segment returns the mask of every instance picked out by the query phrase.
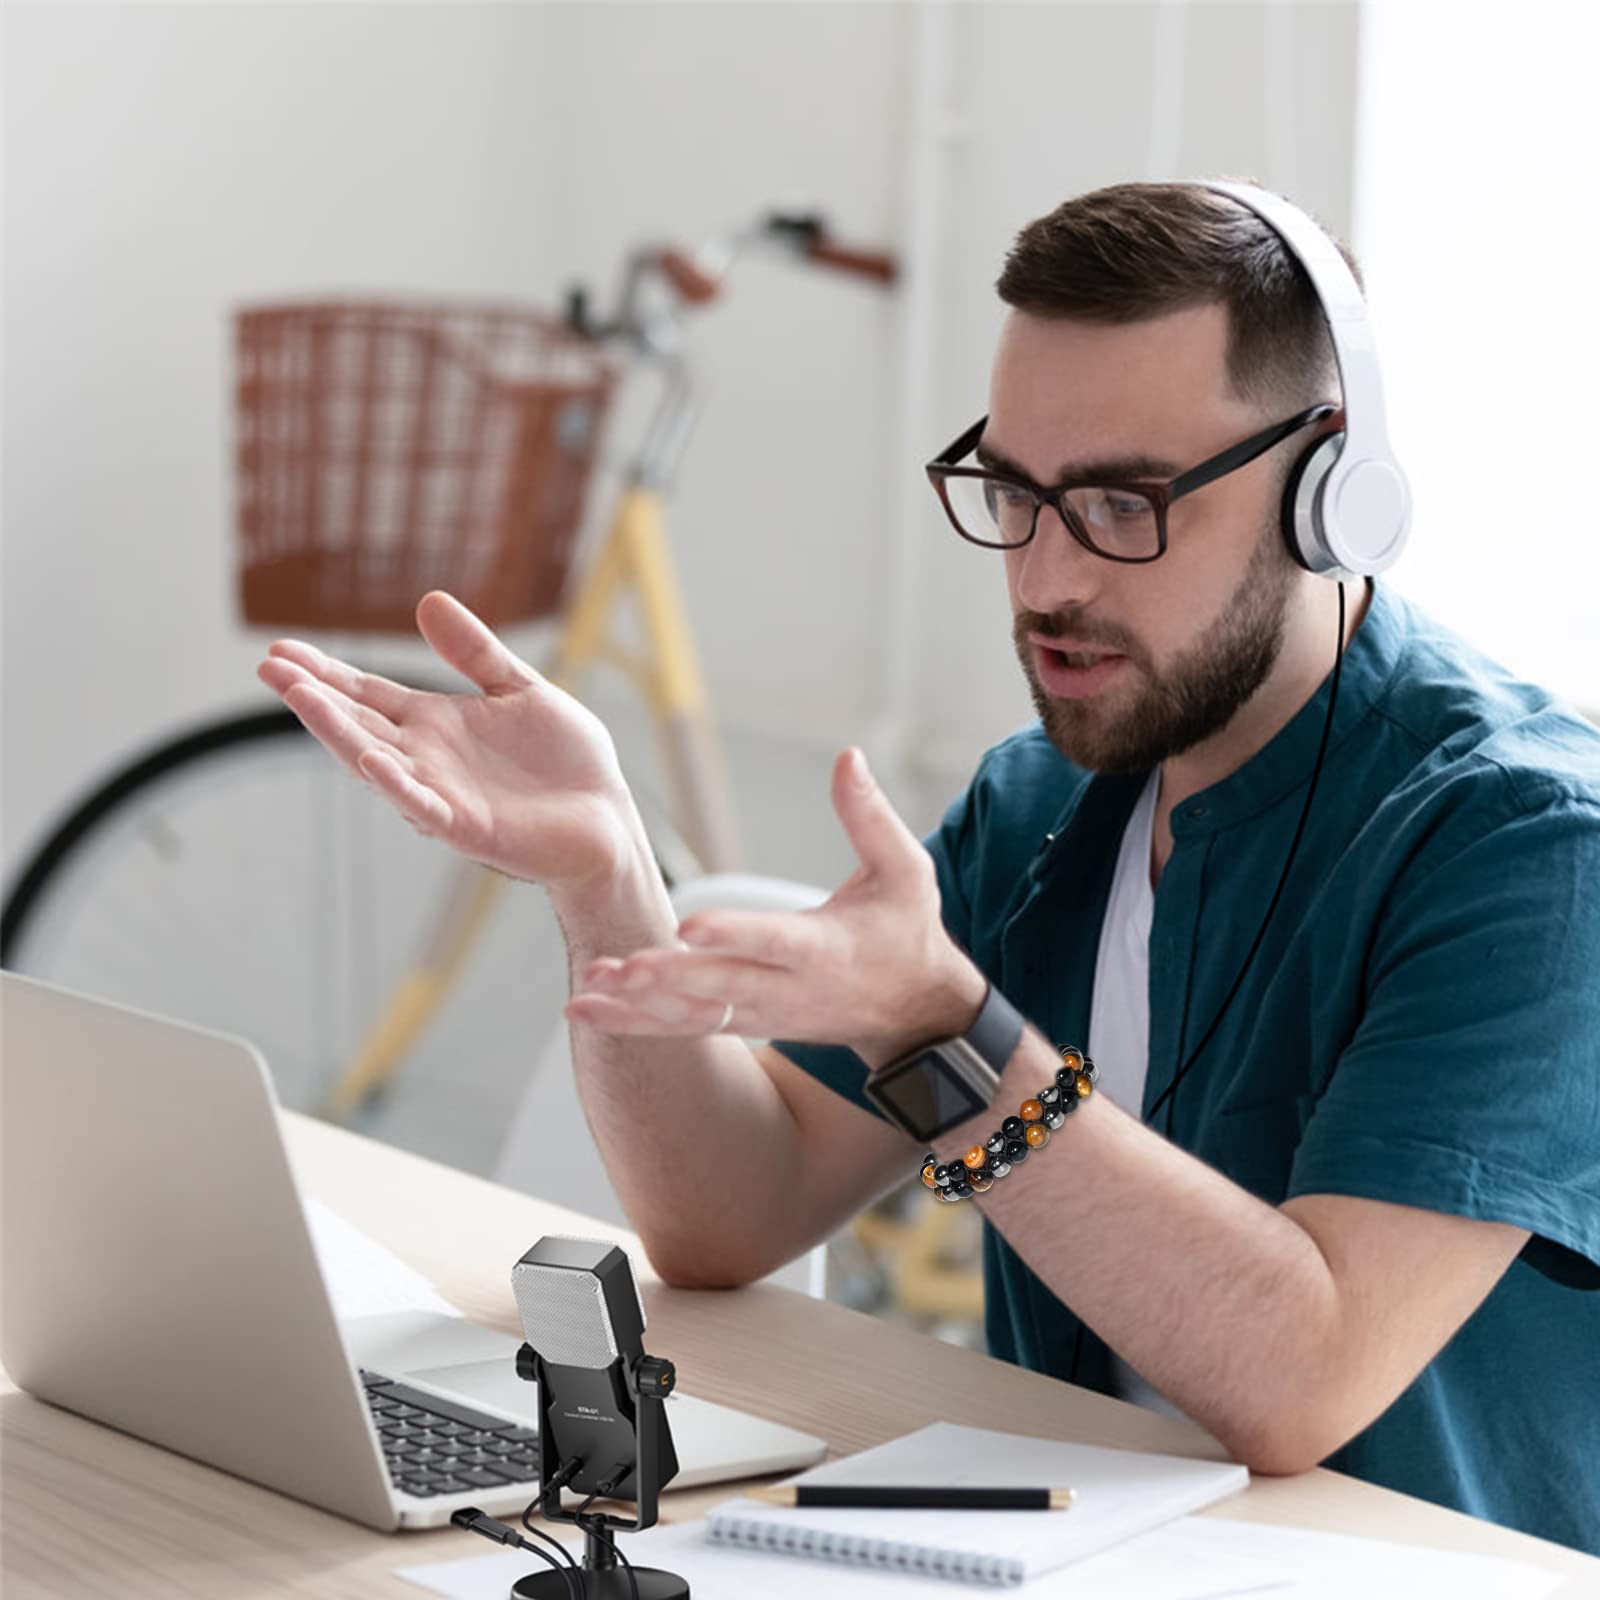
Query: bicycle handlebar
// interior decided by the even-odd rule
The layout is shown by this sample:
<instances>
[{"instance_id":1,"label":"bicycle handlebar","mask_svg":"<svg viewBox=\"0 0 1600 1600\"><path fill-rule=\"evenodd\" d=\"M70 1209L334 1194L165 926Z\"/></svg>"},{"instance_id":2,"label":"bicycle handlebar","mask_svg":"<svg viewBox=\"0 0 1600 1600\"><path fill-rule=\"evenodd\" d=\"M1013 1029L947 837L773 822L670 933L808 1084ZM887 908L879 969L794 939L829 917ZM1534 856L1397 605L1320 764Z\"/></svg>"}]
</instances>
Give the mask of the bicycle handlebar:
<instances>
[{"instance_id":1,"label":"bicycle handlebar","mask_svg":"<svg viewBox=\"0 0 1600 1600\"><path fill-rule=\"evenodd\" d=\"M838 245L823 239L818 239L805 246L805 256L816 264L890 285L898 278L898 261L891 252L859 249Z\"/></svg>"},{"instance_id":2,"label":"bicycle handlebar","mask_svg":"<svg viewBox=\"0 0 1600 1600\"><path fill-rule=\"evenodd\" d=\"M706 267L707 251L698 256L673 245L652 252L644 259L655 268L685 304L706 305L718 298L727 267L742 245L762 241L821 267L867 279L888 286L898 280L898 259L890 252L842 245L830 236L825 219L817 214L771 212L741 238L710 247L711 270Z\"/></svg>"},{"instance_id":3,"label":"bicycle handlebar","mask_svg":"<svg viewBox=\"0 0 1600 1600\"><path fill-rule=\"evenodd\" d=\"M681 299L694 304L703 304L714 300L720 292L720 280L702 271L694 262L688 253L674 247L668 247L661 250L656 258L656 265Z\"/></svg>"}]
</instances>

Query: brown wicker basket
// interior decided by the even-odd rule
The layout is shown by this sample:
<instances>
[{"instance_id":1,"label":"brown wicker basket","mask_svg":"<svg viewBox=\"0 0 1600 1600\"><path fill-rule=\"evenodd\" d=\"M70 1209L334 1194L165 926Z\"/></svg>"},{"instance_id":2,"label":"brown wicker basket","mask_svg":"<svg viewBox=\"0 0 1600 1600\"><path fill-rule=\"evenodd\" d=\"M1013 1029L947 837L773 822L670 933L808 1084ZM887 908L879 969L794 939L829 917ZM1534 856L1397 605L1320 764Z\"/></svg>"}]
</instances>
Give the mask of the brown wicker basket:
<instances>
[{"instance_id":1,"label":"brown wicker basket","mask_svg":"<svg viewBox=\"0 0 1600 1600\"><path fill-rule=\"evenodd\" d=\"M237 312L237 519L242 613L248 623L348 631L413 633L415 602L430 588L447 588L495 627L543 617L559 609L601 427L617 374L599 347L553 319L527 309L369 303L328 303L250 307Z\"/></svg>"}]
</instances>

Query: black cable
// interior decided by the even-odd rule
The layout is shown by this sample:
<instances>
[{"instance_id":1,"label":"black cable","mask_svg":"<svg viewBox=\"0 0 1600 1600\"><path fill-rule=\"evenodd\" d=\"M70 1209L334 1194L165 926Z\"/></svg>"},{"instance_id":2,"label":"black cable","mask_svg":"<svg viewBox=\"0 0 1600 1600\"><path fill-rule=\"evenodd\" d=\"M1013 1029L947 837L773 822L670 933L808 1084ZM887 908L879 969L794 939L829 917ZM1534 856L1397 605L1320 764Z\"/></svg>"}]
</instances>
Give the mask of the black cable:
<instances>
[{"instance_id":1,"label":"black cable","mask_svg":"<svg viewBox=\"0 0 1600 1600\"><path fill-rule=\"evenodd\" d=\"M535 1500L523 1509L520 1518L522 1525L527 1532L551 1545L573 1574L582 1572L567 1546L551 1534L532 1525L531 1514L540 1501ZM566 1577L569 1593L573 1593L575 1580L565 1569L561 1569ZM582 1600L582 1585L581 1576L576 1582L576 1600Z\"/></svg>"},{"instance_id":2,"label":"black cable","mask_svg":"<svg viewBox=\"0 0 1600 1600\"><path fill-rule=\"evenodd\" d=\"M1338 646L1330 691L1329 705L1308 790L1291 846L1271 901L1249 952L1226 998L1200 1041L1152 1107L1144 1121L1150 1121L1173 1094L1179 1082L1193 1065L1210 1040L1241 985L1260 946L1280 899L1302 837L1317 788L1331 731L1341 675L1346 615L1344 584L1338 584L1339 598ZM1171 1138L1173 1106L1168 1106L1167 1137Z\"/></svg>"},{"instance_id":3,"label":"black cable","mask_svg":"<svg viewBox=\"0 0 1600 1600\"><path fill-rule=\"evenodd\" d=\"M629 1580L632 1600L640 1600L637 1581L630 1562L617 1545L614 1536L606 1525L604 1513L586 1521L585 1514L596 1499L611 1494L633 1469L633 1462L620 1463L614 1476L604 1481L577 1509L574 1515L578 1525L606 1545L615 1560L621 1561Z\"/></svg>"},{"instance_id":4,"label":"black cable","mask_svg":"<svg viewBox=\"0 0 1600 1600\"><path fill-rule=\"evenodd\" d=\"M514 1547L537 1556L552 1566L562 1577L572 1600L584 1600L582 1577L575 1577L568 1554L569 1567L564 1567L548 1552L522 1538L509 1526L489 1517L477 1507L465 1507L451 1515L451 1524L476 1533L504 1546Z\"/></svg>"},{"instance_id":5,"label":"black cable","mask_svg":"<svg viewBox=\"0 0 1600 1600\"><path fill-rule=\"evenodd\" d=\"M1322 771L1337 702L1345 644L1346 600L1343 581L1338 584L1339 611L1338 640L1328 708L1308 789L1290 849L1270 903L1250 949L1226 997L1200 1041L1142 1120L1150 1123L1164 1104L1168 1104L1166 1136L1171 1139L1176 1087L1194 1064L1212 1037L1238 991L1260 947L1283 892L1303 834ZM1077 1377L1084 1326L1079 1318L1068 1382L1075 1382Z\"/></svg>"}]
</instances>

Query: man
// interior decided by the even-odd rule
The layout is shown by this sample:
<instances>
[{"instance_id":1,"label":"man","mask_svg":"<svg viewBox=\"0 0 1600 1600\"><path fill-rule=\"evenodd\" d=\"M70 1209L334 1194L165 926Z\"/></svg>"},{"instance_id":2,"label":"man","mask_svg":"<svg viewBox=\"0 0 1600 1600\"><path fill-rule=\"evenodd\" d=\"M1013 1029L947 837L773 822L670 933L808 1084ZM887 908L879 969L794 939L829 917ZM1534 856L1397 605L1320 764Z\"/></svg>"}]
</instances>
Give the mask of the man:
<instances>
[{"instance_id":1,"label":"man","mask_svg":"<svg viewBox=\"0 0 1600 1600\"><path fill-rule=\"evenodd\" d=\"M679 1285L744 1284L805 1250L918 1168L925 1148L875 1112L862 1087L868 1070L972 1026L992 985L1030 1020L989 1109L934 1142L937 1163L954 1162L1057 1075L1061 1042L1090 1046L1101 1083L1041 1151L970 1201L984 1210L988 1340L996 1356L1188 1414L1257 1472L1290 1473L1321 1463L1600 1553L1600 811L1600 736L1573 713L1478 655L1380 583L1330 583L1291 561L1279 525L1285 476L1341 398L1315 290L1271 230L1232 202L1190 186L1126 185L1072 200L1019 236L998 287L1011 309L995 356L988 419L935 469L960 532L998 546L1039 722L992 750L925 848L907 832L853 750L836 762L832 796L861 866L821 909L798 915L703 913L676 927L604 730L443 594L418 607L423 635L482 695L418 695L283 641L261 672L327 745L425 832L508 873L547 884L570 947L575 1068L584 1105L614 1184L660 1274ZM1282 440L1168 505L1160 557L1055 489L1069 480L1167 481L1280 423ZM1257 955L1246 961L1290 854L1325 725L1337 645L1345 652L1318 790Z\"/></svg>"}]
</instances>

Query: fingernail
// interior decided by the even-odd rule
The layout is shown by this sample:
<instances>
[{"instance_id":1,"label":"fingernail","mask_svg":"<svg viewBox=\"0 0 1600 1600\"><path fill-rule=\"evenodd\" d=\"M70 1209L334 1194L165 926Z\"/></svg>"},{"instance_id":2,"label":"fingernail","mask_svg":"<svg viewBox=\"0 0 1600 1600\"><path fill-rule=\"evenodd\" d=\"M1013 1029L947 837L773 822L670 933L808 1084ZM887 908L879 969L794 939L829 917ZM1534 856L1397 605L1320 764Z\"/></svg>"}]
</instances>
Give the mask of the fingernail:
<instances>
[{"instance_id":1,"label":"fingernail","mask_svg":"<svg viewBox=\"0 0 1600 1600\"><path fill-rule=\"evenodd\" d=\"M858 788L864 788L869 786L871 780L864 754L858 746L852 749L850 760L852 779Z\"/></svg>"}]
</instances>

